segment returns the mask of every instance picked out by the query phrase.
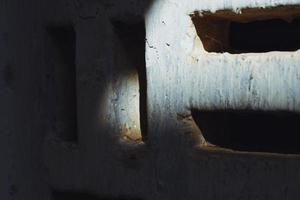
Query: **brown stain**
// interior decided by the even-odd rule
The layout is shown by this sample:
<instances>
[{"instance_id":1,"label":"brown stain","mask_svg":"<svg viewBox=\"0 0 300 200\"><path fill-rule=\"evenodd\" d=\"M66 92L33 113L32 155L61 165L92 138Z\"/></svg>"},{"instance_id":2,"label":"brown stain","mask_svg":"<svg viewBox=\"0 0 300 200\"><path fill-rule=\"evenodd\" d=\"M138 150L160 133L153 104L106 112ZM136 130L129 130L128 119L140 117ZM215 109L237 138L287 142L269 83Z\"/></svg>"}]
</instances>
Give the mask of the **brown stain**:
<instances>
[{"instance_id":1,"label":"brown stain","mask_svg":"<svg viewBox=\"0 0 300 200\"><path fill-rule=\"evenodd\" d=\"M140 144L143 143L142 137L141 134L141 130L138 128L132 127L128 127L125 125L121 127L121 139L127 142L132 143Z\"/></svg>"}]
</instances>

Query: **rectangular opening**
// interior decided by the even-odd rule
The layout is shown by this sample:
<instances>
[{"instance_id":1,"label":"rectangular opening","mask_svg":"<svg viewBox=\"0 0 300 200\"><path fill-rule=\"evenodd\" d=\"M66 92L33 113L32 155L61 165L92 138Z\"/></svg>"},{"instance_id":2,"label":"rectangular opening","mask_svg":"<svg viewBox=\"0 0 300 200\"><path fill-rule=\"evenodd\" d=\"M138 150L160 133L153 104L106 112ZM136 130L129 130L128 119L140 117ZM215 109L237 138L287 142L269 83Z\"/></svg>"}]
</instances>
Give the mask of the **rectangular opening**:
<instances>
[{"instance_id":1,"label":"rectangular opening","mask_svg":"<svg viewBox=\"0 0 300 200\"><path fill-rule=\"evenodd\" d=\"M281 19L276 19L259 21L255 21L247 23L232 22L230 23L229 38L229 44L230 48L236 52L258 52L281 51L297 51L300 47L300 18L295 18L294 20L288 21Z\"/></svg>"},{"instance_id":2,"label":"rectangular opening","mask_svg":"<svg viewBox=\"0 0 300 200\"><path fill-rule=\"evenodd\" d=\"M50 27L47 27L48 41L47 63L49 71L47 79L50 84L50 90L49 99L52 101L51 104L52 114L50 122L53 130L57 135L60 138L66 141L77 141L77 104L76 81L76 67L75 63L76 51L76 34L74 28L71 26L54 26Z\"/></svg>"},{"instance_id":3,"label":"rectangular opening","mask_svg":"<svg viewBox=\"0 0 300 200\"><path fill-rule=\"evenodd\" d=\"M300 139L300 128L299 124L300 120L300 113L277 111L270 112L243 110L230 110L206 111L192 110L192 116L206 141L219 147L240 151L251 152L262 152L286 154L300 154L300 148L299 141Z\"/></svg>"},{"instance_id":4,"label":"rectangular opening","mask_svg":"<svg viewBox=\"0 0 300 200\"><path fill-rule=\"evenodd\" d=\"M52 195L54 200L142 200L139 198L137 198L129 196L113 197L99 197L96 195L91 194L82 192L64 191L53 191Z\"/></svg>"},{"instance_id":5,"label":"rectangular opening","mask_svg":"<svg viewBox=\"0 0 300 200\"><path fill-rule=\"evenodd\" d=\"M229 11L218 11L215 13L204 12L202 13L196 12L191 16L197 32L205 50L209 52L215 52L220 53L224 52L235 53L257 53L275 51L295 51L300 49L300 11L299 6L283 6L279 7L262 9L243 9L240 14Z\"/></svg>"},{"instance_id":6,"label":"rectangular opening","mask_svg":"<svg viewBox=\"0 0 300 200\"><path fill-rule=\"evenodd\" d=\"M138 89L139 95L135 98L138 98L138 105L139 119L135 119L139 121L139 132L134 134L129 132L126 135L127 138L133 138L137 141L146 140L147 136L147 86L145 52L145 39L146 37L145 22L143 18L141 18L134 23L128 23L120 21L112 20L114 31L118 38L121 44L122 52L124 52L124 57L118 60L123 60L122 67L123 68L119 70L125 72L126 75L126 71L130 71L131 76L127 76L128 79L132 79L132 75L139 77L134 87ZM127 105L132 107L132 111L136 105Z\"/></svg>"}]
</instances>

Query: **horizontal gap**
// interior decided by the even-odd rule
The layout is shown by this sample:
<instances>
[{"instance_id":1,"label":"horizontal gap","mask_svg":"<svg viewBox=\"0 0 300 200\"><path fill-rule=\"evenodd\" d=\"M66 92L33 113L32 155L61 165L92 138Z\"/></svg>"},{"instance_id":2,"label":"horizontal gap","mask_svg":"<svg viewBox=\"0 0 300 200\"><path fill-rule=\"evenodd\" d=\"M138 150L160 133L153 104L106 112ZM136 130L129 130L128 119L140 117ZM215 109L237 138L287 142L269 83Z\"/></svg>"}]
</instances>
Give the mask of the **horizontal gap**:
<instances>
[{"instance_id":1,"label":"horizontal gap","mask_svg":"<svg viewBox=\"0 0 300 200\"><path fill-rule=\"evenodd\" d=\"M50 82L50 88L52 109L53 116L51 116L51 124L57 136L66 141L77 141L78 138L77 133L77 102L76 79L76 67L75 63L76 51L76 34L74 28L71 26L53 26L47 27L48 39L48 58L47 63L50 67L48 78L48 82Z\"/></svg>"},{"instance_id":2,"label":"horizontal gap","mask_svg":"<svg viewBox=\"0 0 300 200\"><path fill-rule=\"evenodd\" d=\"M87 193L78 192L68 191L53 191L52 194L54 200L142 200L142 199L129 196L113 197L99 197L96 195L91 194Z\"/></svg>"},{"instance_id":3,"label":"horizontal gap","mask_svg":"<svg viewBox=\"0 0 300 200\"><path fill-rule=\"evenodd\" d=\"M291 112L283 112L276 111L270 112L258 111L236 110L203 111L202 111L194 110L192 112L192 117L201 131L202 135L205 139L209 143L220 147L239 151L254 152L280 153L285 154L300 154L300 147L299 143L300 139L300 114Z\"/></svg>"},{"instance_id":4,"label":"horizontal gap","mask_svg":"<svg viewBox=\"0 0 300 200\"><path fill-rule=\"evenodd\" d=\"M235 53L258 53L274 51L295 51L300 49L300 10L298 6L293 7L287 6L289 7L280 7L264 9L243 9L240 15L231 11L221 11L214 13L207 12L203 13L196 12L191 16L197 32L205 50L209 52L215 52L220 53L224 52Z\"/></svg>"}]
</instances>

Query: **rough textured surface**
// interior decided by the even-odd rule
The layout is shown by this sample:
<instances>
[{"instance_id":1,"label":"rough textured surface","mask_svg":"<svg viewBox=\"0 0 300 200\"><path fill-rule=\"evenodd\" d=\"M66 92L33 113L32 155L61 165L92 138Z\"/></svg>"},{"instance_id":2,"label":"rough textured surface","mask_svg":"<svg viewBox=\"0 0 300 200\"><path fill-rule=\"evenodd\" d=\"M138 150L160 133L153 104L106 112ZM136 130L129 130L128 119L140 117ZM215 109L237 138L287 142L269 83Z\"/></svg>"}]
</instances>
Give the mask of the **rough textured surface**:
<instances>
[{"instance_id":1,"label":"rough textured surface","mask_svg":"<svg viewBox=\"0 0 300 200\"><path fill-rule=\"evenodd\" d=\"M66 199L72 199L76 193L81 195L88 194L82 198L133 199L158 200L167 199L299 199L300 169L299 155L287 155L247 153L227 151L210 151L197 146L205 143L197 127L190 116L191 109L204 109L245 108L267 110L286 110L299 112L300 94L298 86L300 82L300 52L273 52L261 54L221 54L205 52L190 16L195 11L232 10L236 12L249 7L267 7L300 4L300 0L257 0L245 1L199 0L115 1L83 1L78 0L56 1L42 1L34 0L23 2L16 0L0 0L0 92L1 96L0 181L0 199L34 200L49 199L58 200L64 194ZM51 64L49 56L62 67L65 63L52 52L47 29L49 27L73 26L76 33L76 56L77 118L77 139L73 141L65 140L52 131L56 121L48 116L54 112L49 105L49 92L51 95ZM146 25L147 114L147 118L140 121L139 68L130 52L139 52L121 38L126 32L118 32L119 23L131 27L142 22L144 14ZM141 143L141 131L143 120L148 121L147 140Z\"/></svg>"},{"instance_id":2,"label":"rough textured surface","mask_svg":"<svg viewBox=\"0 0 300 200\"><path fill-rule=\"evenodd\" d=\"M160 1L155 3L148 12L146 20L147 28L147 63L148 85L149 125L153 125L149 131L149 140L156 145L157 153L157 160L163 161L168 160L169 166L160 165L159 170L160 182L169 183L166 190L172 192L160 193L160 198L193 199L296 199L299 195L295 186L299 181L297 177L299 160L298 156L289 156L271 155L255 153L240 153L212 148L205 142L190 115L192 109L212 111L214 110L239 109L274 111L282 110L299 112L299 70L300 56L299 51L289 52L247 53L249 54L210 53L206 52L198 36L190 15L196 11L213 13L218 10L227 10L239 13L243 8L272 7L300 2L274 1L178 1ZM288 172L295 175L292 181ZM193 145L200 146L198 150L192 148ZM184 136L192 138L185 141ZM172 178L176 176L176 181Z\"/></svg>"}]
</instances>

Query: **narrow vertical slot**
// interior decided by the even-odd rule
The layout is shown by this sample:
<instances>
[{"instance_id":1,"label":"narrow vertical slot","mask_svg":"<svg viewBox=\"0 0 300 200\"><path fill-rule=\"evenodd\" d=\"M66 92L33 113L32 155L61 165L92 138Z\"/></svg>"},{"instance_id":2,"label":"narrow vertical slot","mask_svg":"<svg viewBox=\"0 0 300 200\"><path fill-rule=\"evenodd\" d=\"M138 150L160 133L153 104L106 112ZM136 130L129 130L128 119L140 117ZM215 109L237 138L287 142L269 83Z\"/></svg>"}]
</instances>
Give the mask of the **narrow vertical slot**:
<instances>
[{"instance_id":1,"label":"narrow vertical slot","mask_svg":"<svg viewBox=\"0 0 300 200\"><path fill-rule=\"evenodd\" d=\"M48 27L47 32L49 36L48 44L49 44L48 58L49 74L51 85L51 90L52 109L51 125L58 137L66 141L77 142L77 105L76 82L76 67L75 63L76 49L76 34L74 28L71 26L55 26L53 27Z\"/></svg>"},{"instance_id":2,"label":"narrow vertical slot","mask_svg":"<svg viewBox=\"0 0 300 200\"><path fill-rule=\"evenodd\" d=\"M139 101L139 112L140 136L140 140L146 141L147 135L147 85L146 74L145 51L145 39L146 35L145 30L145 23L142 18L138 23L131 24L119 21L112 21L113 27L114 25L114 30L121 43L121 46L124 51L126 63L123 67L127 69L122 69L120 70L130 70L131 74L135 74L138 78L138 82L136 84L138 88L139 92L138 103ZM130 78L130 76L127 77Z\"/></svg>"}]
</instances>

